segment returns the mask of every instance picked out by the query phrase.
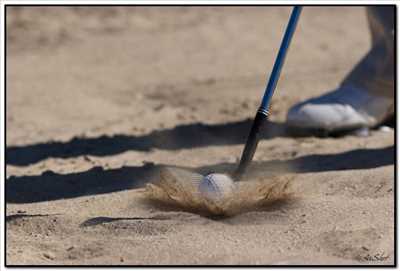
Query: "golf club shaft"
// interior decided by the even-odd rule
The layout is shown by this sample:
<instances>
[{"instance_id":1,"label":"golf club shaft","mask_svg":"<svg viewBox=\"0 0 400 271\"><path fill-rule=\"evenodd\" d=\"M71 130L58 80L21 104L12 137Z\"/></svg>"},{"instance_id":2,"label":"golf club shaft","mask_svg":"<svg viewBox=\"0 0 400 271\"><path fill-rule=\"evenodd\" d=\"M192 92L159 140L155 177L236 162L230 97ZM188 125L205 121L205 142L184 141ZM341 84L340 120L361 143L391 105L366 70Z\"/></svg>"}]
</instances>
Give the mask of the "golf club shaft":
<instances>
[{"instance_id":1,"label":"golf club shaft","mask_svg":"<svg viewBox=\"0 0 400 271\"><path fill-rule=\"evenodd\" d=\"M244 149L242 155L239 165L233 177L236 181L240 180L248 166L252 160L256 150L262 126L268 120L270 102L277 84L291 40L296 28L298 19L300 15L302 7L300 6L295 6L291 14L283 39L270 76L262 101L260 106L257 112Z\"/></svg>"}]
</instances>

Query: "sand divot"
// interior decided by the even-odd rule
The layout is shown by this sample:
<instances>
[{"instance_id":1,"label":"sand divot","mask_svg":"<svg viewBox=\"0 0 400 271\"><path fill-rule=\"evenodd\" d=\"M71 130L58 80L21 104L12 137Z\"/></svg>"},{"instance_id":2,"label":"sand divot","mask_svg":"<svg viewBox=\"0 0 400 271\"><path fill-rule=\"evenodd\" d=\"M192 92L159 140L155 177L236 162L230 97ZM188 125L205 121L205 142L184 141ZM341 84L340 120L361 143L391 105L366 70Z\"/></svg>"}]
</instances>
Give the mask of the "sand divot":
<instances>
[{"instance_id":1,"label":"sand divot","mask_svg":"<svg viewBox=\"0 0 400 271\"><path fill-rule=\"evenodd\" d=\"M235 183L235 187L229 197L225 197L219 201L212 201L208 200L201 195L198 188L202 175L185 170L176 168L162 168L160 171L160 178L155 182L146 185L145 194L147 198L168 204L172 204L192 212L212 215L225 216L230 216L275 202L275 201L285 199L290 196L289 189L289 185L293 178L290 176L282 176L265 179L260 178L252 180Z\"/></svg>"}]
</instances>

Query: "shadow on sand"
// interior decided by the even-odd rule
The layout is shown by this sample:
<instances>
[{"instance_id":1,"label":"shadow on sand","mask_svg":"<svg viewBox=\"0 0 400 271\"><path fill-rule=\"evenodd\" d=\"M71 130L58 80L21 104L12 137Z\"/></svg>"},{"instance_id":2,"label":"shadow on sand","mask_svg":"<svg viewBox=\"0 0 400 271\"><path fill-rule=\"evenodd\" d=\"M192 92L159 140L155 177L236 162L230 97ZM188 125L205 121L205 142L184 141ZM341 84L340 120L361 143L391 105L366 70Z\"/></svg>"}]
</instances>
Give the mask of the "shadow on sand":
<instances>
[{"instance_id":1,"label":"shadow on sand","mask_svg":"<svg viewBox=\"0 0 400 271\"><path fill-rule=\"evenodd\" d=\"M144 164L146 165L135 167L130 167L126 166L116 169L106 170L100 167L95 167L85 172L66 174L60 174L48 171L36 176L12 176L7 179L6 184L6 201L9 203L29 203L55 200L65 198L73 198L88 195L101 194L142 187L147 183L158 176L158 169L165 165ZM265 177L289 173L296 173L319 172L341 170L366 169L379 167L394 164L395 154L394 146L377 149L359 149L337 154L330 154L308 155L287 160L256 161L251 165L252 169L248 171ZM231 172L237 165L233 163L223 163L197 168L185 168L204 174L211 172Z\"/></svg>"},{"instance_id":2,"label":"shadow on sand","mask_svg":"<svg viewBox=\"0 0 400 271\"><path fill-rule=\"evenodd\" d=\"M149 151L153 149L172 150L192 148L208 146L215 146L244 144L252 123L252 118L239 121L219 124L209 124L195 123L183 125L179 125L171 129L157 130L145 135L140 136L126 135L103 136L92 138L76 137L66 142L51 142L41 143L23 146L11 146L6 148L6 164L20 166L24 166L38 162L47 158L69 158L78 157L83 155L106 156L122 153L129 150L142 151ZM304 137L312 134L315 136L324 137L328 136L325 132L316 130L303 132L294 130L288 130L287 126L283 123L268 121L261 134L261 139L271 139L277 137ZM386 121L383 125L394 127L395 117L393 116ZM329 134L330 136L339 137L346 134L340 132L336 134Z\"/></svg>"},{"instance_id":3,"label":"shadow on sand","mask_svg":"<svg viewBox=\"0 0 400 271\"><path fill-rule=\"evenodd\" d=\"M35 163L50 157L57 158L67 158L78 157L83 155L104 156L114 155L131 150L148 152L153 149L172 150L210 146L242 144L245 142L252 120L247 119L241 121L212 125L197 123L177 126L171 129L157 130L142 136L121 135L107 136L102 136L95 138L75 138L66 142L51 142L22 146L11 146L6 148L6 164L24 166ZM286 128L284 124L273 122L269 122L264 131L262 138L267 139L278 137L288 136L286 132Z\"/></svg>"}]
</instances>

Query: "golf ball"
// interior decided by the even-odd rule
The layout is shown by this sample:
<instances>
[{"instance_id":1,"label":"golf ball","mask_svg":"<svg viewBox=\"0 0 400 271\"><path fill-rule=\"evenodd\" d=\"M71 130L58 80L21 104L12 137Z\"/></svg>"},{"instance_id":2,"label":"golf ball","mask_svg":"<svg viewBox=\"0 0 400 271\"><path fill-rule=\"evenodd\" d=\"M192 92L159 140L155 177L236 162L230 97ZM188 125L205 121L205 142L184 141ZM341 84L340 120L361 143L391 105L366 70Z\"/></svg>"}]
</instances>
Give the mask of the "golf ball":
<instances>
[{"instance_id":1,"label":"golf ball","mask_svg":"<svg viewBox=\"0 0 400 271\"><path fill-rule=\"evenodd\" d=\"M202 179L199 185L199 190L203 197L209 200L214 201L222 200L231 194L234 188L234 184L232 179L226 175L222 174L217 174L213 173L206 176Z\"/></svg>"}]
</instances>

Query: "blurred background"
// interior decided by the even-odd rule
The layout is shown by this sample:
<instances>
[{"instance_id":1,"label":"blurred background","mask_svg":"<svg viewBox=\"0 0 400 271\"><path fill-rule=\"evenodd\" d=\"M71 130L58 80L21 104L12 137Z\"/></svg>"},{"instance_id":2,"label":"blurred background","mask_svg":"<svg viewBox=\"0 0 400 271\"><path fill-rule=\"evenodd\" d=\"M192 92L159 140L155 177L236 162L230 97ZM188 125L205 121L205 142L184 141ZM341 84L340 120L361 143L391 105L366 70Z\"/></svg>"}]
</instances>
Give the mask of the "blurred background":
<instances>
[{"instance_id":1,"label":"blurred background","mask_svg":"<svg viewBox=\"0 0 400 271\"><path fill-rule=\"evenodd\" d=\"M189 123L193 122L216 123L238 120L253 116L263 92L292 7L17 7L7 7L7 145L16 145L53 140L67 140L76 135L94 136L119 133L128 134L145 133L155 129L173 127L178 123ZM296 102L335 87L356 62L366 53L369 47L369 35L364 7L306 7L293 40L273 102L272 120L283 121L288 108Z\"/></svg>"}]
</instances>

